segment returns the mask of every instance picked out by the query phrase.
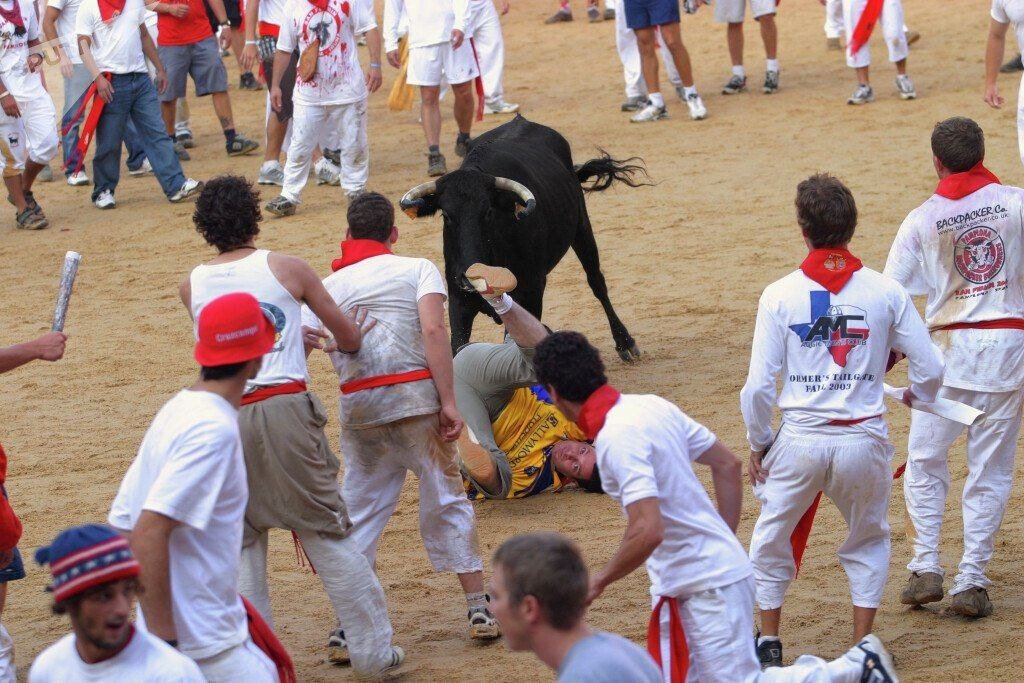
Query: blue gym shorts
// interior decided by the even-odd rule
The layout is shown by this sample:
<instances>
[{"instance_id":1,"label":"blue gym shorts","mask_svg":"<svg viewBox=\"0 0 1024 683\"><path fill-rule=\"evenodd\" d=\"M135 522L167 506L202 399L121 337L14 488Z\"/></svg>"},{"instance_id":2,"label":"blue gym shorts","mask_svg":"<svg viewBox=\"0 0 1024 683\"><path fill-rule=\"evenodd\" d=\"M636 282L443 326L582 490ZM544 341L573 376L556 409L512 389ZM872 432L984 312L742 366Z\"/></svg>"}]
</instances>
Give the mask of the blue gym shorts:
<instances>
[{"instance_id":1,"label":"blue gym shorts","mask_svg":"<svg viewBox=\"0 0 1024 683\"><path fill-rule=\"evenodd\" d=\"M625 14L627 26L633 30L680 22L679 0L625 0Z\"/></svg>"}]
</instances>

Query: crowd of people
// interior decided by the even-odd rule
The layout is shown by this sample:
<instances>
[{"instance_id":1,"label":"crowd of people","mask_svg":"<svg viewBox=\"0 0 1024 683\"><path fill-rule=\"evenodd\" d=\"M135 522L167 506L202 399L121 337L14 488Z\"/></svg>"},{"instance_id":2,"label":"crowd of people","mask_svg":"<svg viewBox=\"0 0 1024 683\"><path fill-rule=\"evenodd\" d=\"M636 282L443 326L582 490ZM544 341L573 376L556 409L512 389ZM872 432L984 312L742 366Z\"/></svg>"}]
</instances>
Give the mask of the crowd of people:
<instances>
[{"instance_id":1,"label":"crowd of people","mask_svg":"<svg viewBox=\"0 0 1024 683\"><path fill-rule=\"evenodd\" d=\"M564 681L898 681L892 657L874 631L891 561L889 517L894 450L884 417L883 376L906 358L909 381L901 400L913 410L905 467L898 469L915 538L901 603L918 606L947 597L938 541L949 489L948 452L966 428L968 474L963 496L964 554L949 589L947 611L972 619L992 614L988 565L1009 497L1024 392L1024 190L1004 185L985 166L985 134L971 118L955 117L937 123L930 137L937 189L902 222L882 273L866 268L850 249L859 216L853 193L832 174L815 174L796 186L796 224L808 254L794 271L766 287L757 305L749 369L739 400L750 448L745 475L761 508L747 549L736 535L743 503L742 461L713 434L664 397L621 392L609 383L599 352L577 331L552 331L513 300L517 278L504 268L474 263L465 277L505 328L503 343L470 343L453 353L444 320L445 280L431 260L393 253L398 234L392 201L368 189L366 98L381 86L381 51L420 90L430 175L447 169L440 147L440 92L453 85L457 152L467 152L474 116L515 111L503 95L500 26L491 0L457 0L441 13L435 0L386 0L383 39L369 3L334 0L253 0L231 12L225 0L147 5L137 0L51 0L42 18L19 0L0 0L0 18L11 25L3 81L5 181L21 227L46 227L31 188L59 147L55 111L41 76L40 34L55 42L66 89L60 137L68 185L86 184L83 162L94 135L93 200L98 208L114 208L122 144L129 149L129 172L154 173L170 202L195 201L193 223L214 254L184 277L178 293L195 335L197 379L169 399L154 417L110 505L106 522L65 529L33 557L51 570L52 612L68 616L71 632L38 655L27 676L30 683L76 680L295 682L295 666L275 632L267 561L269 529L286 529L321 581L335 615L324 627L329 660L370 678L399 670L407 655L396 641L377 567L379 541L410 471L416 476L421 540L435 572L454 573L466 601L466 637L532 651ZM831 662L806 654L783 666L782 608L823 494L838 507L849 529L837 553L848 579L852 612L849 650ZM625 535L607 563L591 572L577 546L556 532L506 538L494 553L489 583L476 541L475 498L512 499L572 488L610 496L625 512ZM193 140L184 103L186 74L214 103L229 156L251 154L259 145L235 130L221 45L234 49L246 90L261 87L252 69L259 60L268 87L265 156L256 182L225 174L200 184L181 171ZM637 122L664 119L666 108L657 85L657 45L664 49L692 115L705 114L680 35L678 2L628 1L587 9L590 21L624 20L634 35L626 91ZM347 194L345 239L326 279L301 259L257 246L263 214L292 215L311 171ZM653 602L646 649L586 626L586 607L642 565L647 569ZM6 494L6 454L0 447L0 611L8 582L25 577L20 522ZM326 352L338 376L341 466L325 431L327 411L309 387L308 356ZM56 331L0 350L0 373L65 355L67 336ZM860 21L873 3L842 0L860 104L872 99ZM897 1L880 10L901 97L915 96L905 69L907 33ZM1006 25L1024 26L1024 1L994 0L987 72L999 70ZM717 6L735 68L723 92L742 92L742 1ZM780 87L772 4L751 1L767 53L764 93ZM969 428L929 410L938 401L965 403L985 413ZM0 623L0 682L14 681L13 638ZM281 185L281 195L261 208L257 184ZM371 61L363 71L355 46L362 35ZM548 23L569 22L572 8L565 2ZM696 475L695 462L710 472L711 496ZM469 42L477 36L495 52L487 59ZM923 320L910 296L926 296ZM1002 103L993 85L985 96L994 107Z\"/></svg>"}]
</instances>

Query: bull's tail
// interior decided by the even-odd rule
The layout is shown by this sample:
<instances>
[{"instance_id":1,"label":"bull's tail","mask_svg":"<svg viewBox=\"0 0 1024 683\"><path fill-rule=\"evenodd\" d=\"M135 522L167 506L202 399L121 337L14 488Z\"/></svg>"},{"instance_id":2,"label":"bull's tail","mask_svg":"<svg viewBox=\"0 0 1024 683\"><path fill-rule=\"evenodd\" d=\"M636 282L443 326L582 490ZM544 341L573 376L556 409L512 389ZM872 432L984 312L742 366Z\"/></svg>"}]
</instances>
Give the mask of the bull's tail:
<instances>
[{"instance_id":1,"label":"bull's tail","mask_svg":"<svg viewBox=\"0 0 1024 683\"><path fill-rule=\"evenodd\" d=\"M632 157L622 160L613 159L604 149L599 149L601 156L574 166L575 173L585 192L602 191L611 186L613 182L619 181L633 187L653 184L640 157Z\"/></svg>"}]
</instances>

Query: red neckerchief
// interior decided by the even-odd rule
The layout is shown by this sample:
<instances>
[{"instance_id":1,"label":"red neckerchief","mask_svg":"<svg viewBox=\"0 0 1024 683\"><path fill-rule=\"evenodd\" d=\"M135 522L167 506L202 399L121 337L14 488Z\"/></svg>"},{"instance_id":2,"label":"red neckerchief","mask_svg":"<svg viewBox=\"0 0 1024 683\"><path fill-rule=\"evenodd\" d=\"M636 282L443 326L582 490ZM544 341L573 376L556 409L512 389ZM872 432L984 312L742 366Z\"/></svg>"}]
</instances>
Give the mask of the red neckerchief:
<instances>
[{"instance_id":1,"label":"red neckerchief","mask_svg":"<svg viewBox=\"0 0 1024 683\"><path fill-rule=\"evenodd\" d=\"M801 264L800 268L806 276L819 284L833 294L837 294L843 289L854 273L864 266L861 261L844 248L823 248L812 250Z\"/></svg>"},{"instance_id":2,"label":"red neckerchief","mask_svg":"<svg viewBox=\"0 0 1024 683\"><path fill-rule=\"evenodd\" d=\"M980 162L966 172L952 174L939 181L935 193L945 198L957 200L969 195L990 184L1001 184L1000 179L983 166L983 162Z\"/></svg>"},{"instance_id":3,"label":"red neckerchief","mask_svg":"<svg viewBox=\"0 0 1024 683\"><path fill-rule=\"evenodd\" d=\"M113 18L117 17L123 10L127 0L98 0L98 5L102 21L109 21Z\"/></svg>"},{"instance_id":4,"label":"red neckerchief","mask_svg":"<svg viewBox=\"0 0 1024 683\"><path fill-rule=\"evenodd\" d=\"M351 239L341 242L341 258L333 260L331 266L333 271L337 271L344 267L349 266L371 257L391 253L390 249L386 244L370 239Z\"/></svg>"},{"instance_id":5,"label":"red neckerchief","mask_svg":"<svg viewBox=\"0 0 1024 683\"><path fill-rule=\"evenodd\" d=\"M326 11L328 4L329 0L308 0L310 4L317 8L321 11Z\"/></svg>"},{"instance_id":6,"label":"red neckerchief","mask_svg":"<svg viewBox=\"0 0 1024 683\"><path fill-rule=\"evenodd\" d=\"M869 40L875 25L881 14L885 0L867 0L867 1L849 40L848 51L849 56L855 55Z\"/></svg>"},{"instance_id":7,"label":"red neckerchief","mask_svg":"<svg viewBox=\"0 0 1024 683\"><path fill-rule=\"evenodd\" d=\"M618 401L622 394L609 384L604 384L592 393L582 405L576 423L584 432L588 440L593 441L604 426L605 420L608 412Z\"/></svg>"},{"instance_id":8,"label":"red neckerchief","mask_svg":"<svg viewBox=\"0 0 1024 683\"><path fill-rule=\"evenodd\" d=\"M14 34L18 36L24 35L26 32L24 24L24 19L21 13L18 1L14 0L13 5L11 9L5 9L0 5L0 17L15 26Z\"/></svg>"}]
</instances>

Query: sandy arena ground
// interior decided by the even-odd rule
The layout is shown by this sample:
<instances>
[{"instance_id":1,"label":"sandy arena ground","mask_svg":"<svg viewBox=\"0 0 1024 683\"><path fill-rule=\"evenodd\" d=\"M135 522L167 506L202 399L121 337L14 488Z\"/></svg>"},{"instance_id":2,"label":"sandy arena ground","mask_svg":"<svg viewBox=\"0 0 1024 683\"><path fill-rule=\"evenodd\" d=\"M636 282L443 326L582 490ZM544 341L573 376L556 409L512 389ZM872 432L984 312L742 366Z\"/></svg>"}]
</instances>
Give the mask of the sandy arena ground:
<instances>
[{"instance_id":1,"label":"sandy arena ground","mask_svg":"<svg viewBox=\"0 0 1024 683\"><path fill-rule=\"evenodd\" d=\"M618 108L624 94L611 23L587 24L579 2L574 24L542 26L554 3L518 0L504 22L508 53L506 92L530 118L561 130L582 162L602 146L617 156L644 156L657 187L612 190L589 200L613 301L645 355L637 366L625 366L615 357L607 324L572 256L550 278L545 321L582 330L607 354L612 381L625 391L663 394L710 427L738 454L747 455L737 396L745 376L757 296L766 284L796 267L804 251L792 216L795 184L813 171L828 169L848 181L860 205L861 224L852 249L879 270L899 223L935 186L927 140L933 123L954 113L975 117L988 132L988 166L1010 184L1024 183L1013 126L1017 78L1000 77L1008 107L994 112L981 101L984 43L989 20L986 0L905 0L907 22L924 36L911 52L910 69L921 97L915 102L898 101L880 35L874 39L876 104L855 109L844 104L855 83L839 52L825 52L819 3L787 0L780 11L782 91L771 98L759 93L763 52L753 23L746 29L751 92L728 98L716 94L729 72L723 28L713 24L709 8L682 22L710 118L696 123L666 87L672 119L651 125L631 125ZM191 324L177 297L177 284L210 251L192 230L191 207L167 204L153 178L124 178L117 193L118 209L101 213L88 203L89 190L56 183L36 187L53 227L34 234L13 229L13 212L5 208L0 251L3 345L33 337L48 328L63 253L76 249L84 256L69 319L68 355L58 364L36 363L1 378L0 437L11 459L8 490L26 528L21 544L30 576L12 586L4 621L17 642L17 663L24 674L36 653L68 630L66 620L50 616L46 572L31 564L32 551L68 525L105 519L111 499L155 411L194 376ZM1015 489L990 571L995 615L977 624L942 615L940 606L911 612L897 603L909 552L902 525L902 491L897 486L892 504L894 528L891 575L876 631L893 651L903 680L1018 681L1024 662L1018 643L1024 610L1022 493ZM383 537L378 563L399 643L407 649L406 680L518 680L551 677L531 656L510 653L502 642L480 647L465 638L465 606L454 576L433 574L417 536L416 489L411 477L398 512ZM833 658L849 647L848 584L835 556L844 528L834 507L825 504L820 513L801 576L789 594L784 625L787 661L805 652ZM518 531L554 528L576 539L595 568L611 555L625 526L617 506L607 497L574 493L476 505L481 549L487 559L501 540ZM304 681L348 680L352 673L326 664L324 644L333 616L317 577L297 565L288 533L272 534L272 585L277 628ZM423 136L412 113L390 113L384 106L394 71L385 65L385 88L371 99L372 187L394 198L424 178ZM325 275L342 233L345 202L338 189L308 185L296 217L264 221L261 246L303 256ZM649 614L648 581L642 569L608 589L590 611L590 624L642 640ZM200 180L228 170L254 177L259 158L227 159L210 103L191 99L198 145L185 171ZM413 222L400 214L398 252L440 260L440 219ZM945 567L954 570L962 546L958 497L966 474L961 445L953 457L953 505L943 536ZM231 90L239 130L260 138L264 94ZM331 406L336 386L326 357L310 362L315 389ZM899 461L904 457L909 414L895 405L889 418ZM746 543L759 508L748 493L739 536ZM454 128L448 119L442 137L452 167ZM476 338L495 338L498 328L479 318Z\"/></svg>"}]
</instances>

